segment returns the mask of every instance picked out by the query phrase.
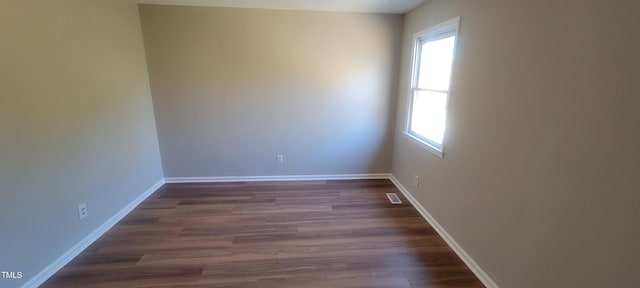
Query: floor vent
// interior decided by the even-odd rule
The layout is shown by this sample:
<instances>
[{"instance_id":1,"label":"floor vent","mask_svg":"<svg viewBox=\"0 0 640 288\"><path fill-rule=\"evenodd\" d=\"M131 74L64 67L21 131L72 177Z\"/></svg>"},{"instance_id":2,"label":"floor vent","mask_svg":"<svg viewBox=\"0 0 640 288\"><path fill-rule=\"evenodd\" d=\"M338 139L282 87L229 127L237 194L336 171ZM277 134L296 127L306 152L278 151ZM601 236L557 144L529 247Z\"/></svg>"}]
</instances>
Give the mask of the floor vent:
<instances>
[{"instance_id":1,"label":"floor vent","mask_svg":"<svg viewBox=\"0 0 640 288\"><path fill-rule=\"evenodd\" d=\"M389 199L392 204L402 204L402 202L399 197L398 197L396 193L386 193L387 198Z\"/></svg>"}]
</instances>

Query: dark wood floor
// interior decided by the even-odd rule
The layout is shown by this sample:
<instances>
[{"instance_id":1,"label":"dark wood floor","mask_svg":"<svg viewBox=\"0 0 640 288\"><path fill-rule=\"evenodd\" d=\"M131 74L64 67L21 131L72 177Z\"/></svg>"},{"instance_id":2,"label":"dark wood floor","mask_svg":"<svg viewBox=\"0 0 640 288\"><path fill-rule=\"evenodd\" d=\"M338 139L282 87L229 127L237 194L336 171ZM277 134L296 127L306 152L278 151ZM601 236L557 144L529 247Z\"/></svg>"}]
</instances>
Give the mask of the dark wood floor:
<instances>
[{"instance_id":1,"label":"dark wood floor","mask_svg":"<svg viewBox=\"0 0 640 288\"><path fill-rule=\"evenodd\" d=\"M388 180L347 180L341 181L262 182L201 184L166 184L103 236L40 287L294 287L298 288L315 287L484 287L434 230L400 194L396 187ZM389 192L397 192L405 204L391 206L385 195Z\"/></svg>"}]
</instances>

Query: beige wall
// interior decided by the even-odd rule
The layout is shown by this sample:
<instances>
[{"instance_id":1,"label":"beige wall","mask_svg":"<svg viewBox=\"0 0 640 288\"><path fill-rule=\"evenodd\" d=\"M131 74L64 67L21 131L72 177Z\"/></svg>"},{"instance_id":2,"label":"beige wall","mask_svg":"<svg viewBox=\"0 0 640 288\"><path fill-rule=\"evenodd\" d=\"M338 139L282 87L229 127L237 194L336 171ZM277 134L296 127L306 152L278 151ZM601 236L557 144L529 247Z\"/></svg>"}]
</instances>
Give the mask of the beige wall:
<instances>
[{"instance_id":1,"label":"beige wall","mask_svg":"<svg viewBox=\"0 0 640 288\"><path fill-rule=\"evenodd\" d=\"M636 31L640 24L636 14L640 5L633 1L581 1L433 0L407 15L401 42L402 16L239 9L140 6L165 176L243 176L388 172L393 148L393 173L501 287L631 287L638 283L640 230L637 219L640 200L640 124L639 40ZM0 2L0 143L0 271L23 271L24 280L0 280L1 287L19 287L162 177L156 133L137 9L130 1L67 0L47 1L12 0ZM403 136L409 80L411 33L457 16L462 16L459 46L452 87L445 159L438 159ZM76 204L88 202L90 218L77 221ZM410 186L413 173L421 177L420 188ZM275 165L275 154L285 154L285 165ZM396 124L396 75L400 74Z\"/></svg>"},{"instance_id":2,"label":"beige wall","mask_svg":"<svg viewBox=\"0 0 640 288\"><path fill-rule=\"evenodd\" d=\"M252 176L369 173L390 172L391 149L395 116L395 83L401 39L402 16L246 9L140 5L140 8L165 177ZM284 154L285 164L276 165L276 154Z\"/></svg>"},{"instance_id":3,"label":"beige wall","mask_svg":"<svg viewBox=\"0 0 640 288\"><path fill-rule=\"evenodd\" d=\"M640 282L640 226L638 212L640 208L640 58L639 19L640 1L590 1L433 0L406 16L394 156L393 173L476 261L502 287L636 287ZM404 128L410 69L410 43L412 33L460 15L461 25L458 51L453 77L444 160L440 159L419 147L401 134ZM421 177L420 188L414 188L410 183L414 172Z\"/></svg>"},{"instance_id":4,"label":"beige wall","mask_svg":"<svg viewBox=\"0 0 640 288\"><path fill-rule=\"evenodd\" d=\"M26 282L162 178L161 166L137 6L126 0L65 0L49 1L5 0L0 2L0 163L0 271L22 272L22 280L0 279L0 287L17 287ZM78 220L76 205L87 202L89 215L84 221Z\"/></svg>"}]
</instances>

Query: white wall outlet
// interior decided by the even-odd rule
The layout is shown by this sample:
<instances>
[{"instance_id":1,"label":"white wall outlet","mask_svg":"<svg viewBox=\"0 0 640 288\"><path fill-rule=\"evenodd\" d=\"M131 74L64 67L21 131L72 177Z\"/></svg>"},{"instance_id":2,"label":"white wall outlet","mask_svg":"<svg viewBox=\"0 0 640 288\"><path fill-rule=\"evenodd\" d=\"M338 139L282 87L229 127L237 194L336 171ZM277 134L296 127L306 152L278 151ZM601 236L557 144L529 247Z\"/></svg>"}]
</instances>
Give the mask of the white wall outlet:
<instances>
[{"instance_id":1,"label":"white wall outlet","mask_svg":"<svg viewBox=\"0 0 640 288\"><path fill-rule=\"evenodd\" d=\"M283 155L277 155L276 159L276 163L278 164L282 164L284 161Z\"/></svg>"},{"instance_id":2,"label":"white wall outlet","mask_svg":"<svg viewBox=\"0 0 640 288\"><path fill-rule=\"evenodd\" d=\"M81 220L87 217L88 215L87 204L85 203L81 203L83 204L78 205L78 216L80 220Z\"/></svg>"},{"instance_id":3,"label":"white wall outlet","mask_svg":"<svg viewBox=\"0 0 640 288\"><path fill-rule=\"evenodd\" d=\"M418 175L414 175L413 182L413 186L418 187L419 183L419 177Z\"/></svg>"}]
</instances>

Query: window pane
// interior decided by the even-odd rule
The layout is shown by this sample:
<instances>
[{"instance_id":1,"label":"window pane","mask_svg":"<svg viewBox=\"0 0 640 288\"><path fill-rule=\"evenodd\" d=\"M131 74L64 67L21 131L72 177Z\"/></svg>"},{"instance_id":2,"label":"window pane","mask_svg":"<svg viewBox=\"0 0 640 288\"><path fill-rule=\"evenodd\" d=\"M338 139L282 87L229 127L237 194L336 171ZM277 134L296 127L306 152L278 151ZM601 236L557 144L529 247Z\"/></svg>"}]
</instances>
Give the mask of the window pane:
<instances>
[{"instance_id":1,"label":"window pane","mask_svg":"<svg viewBox=\"0 0 640 288\"><path fill-rule=\"evenodd\" d=\"M445 93L426 91L414 91L413 105L412 105L410 129L413 132L438 144L442 144L445 129L446 113L446 104L447 94Z\"/></svg>"},{"instance_id":2,"label":"window pane","mask_svg":"<svg viewBox=\"0 0 640 288\"><path fill-rule=\"evenodd\" d=\"M438 40L425 42L421 43L421 50L419 67L417 88L441 90L445 91L449 89L450 76L454 50L455 36L452 36Z\"/></svg>"}]
</instances>

